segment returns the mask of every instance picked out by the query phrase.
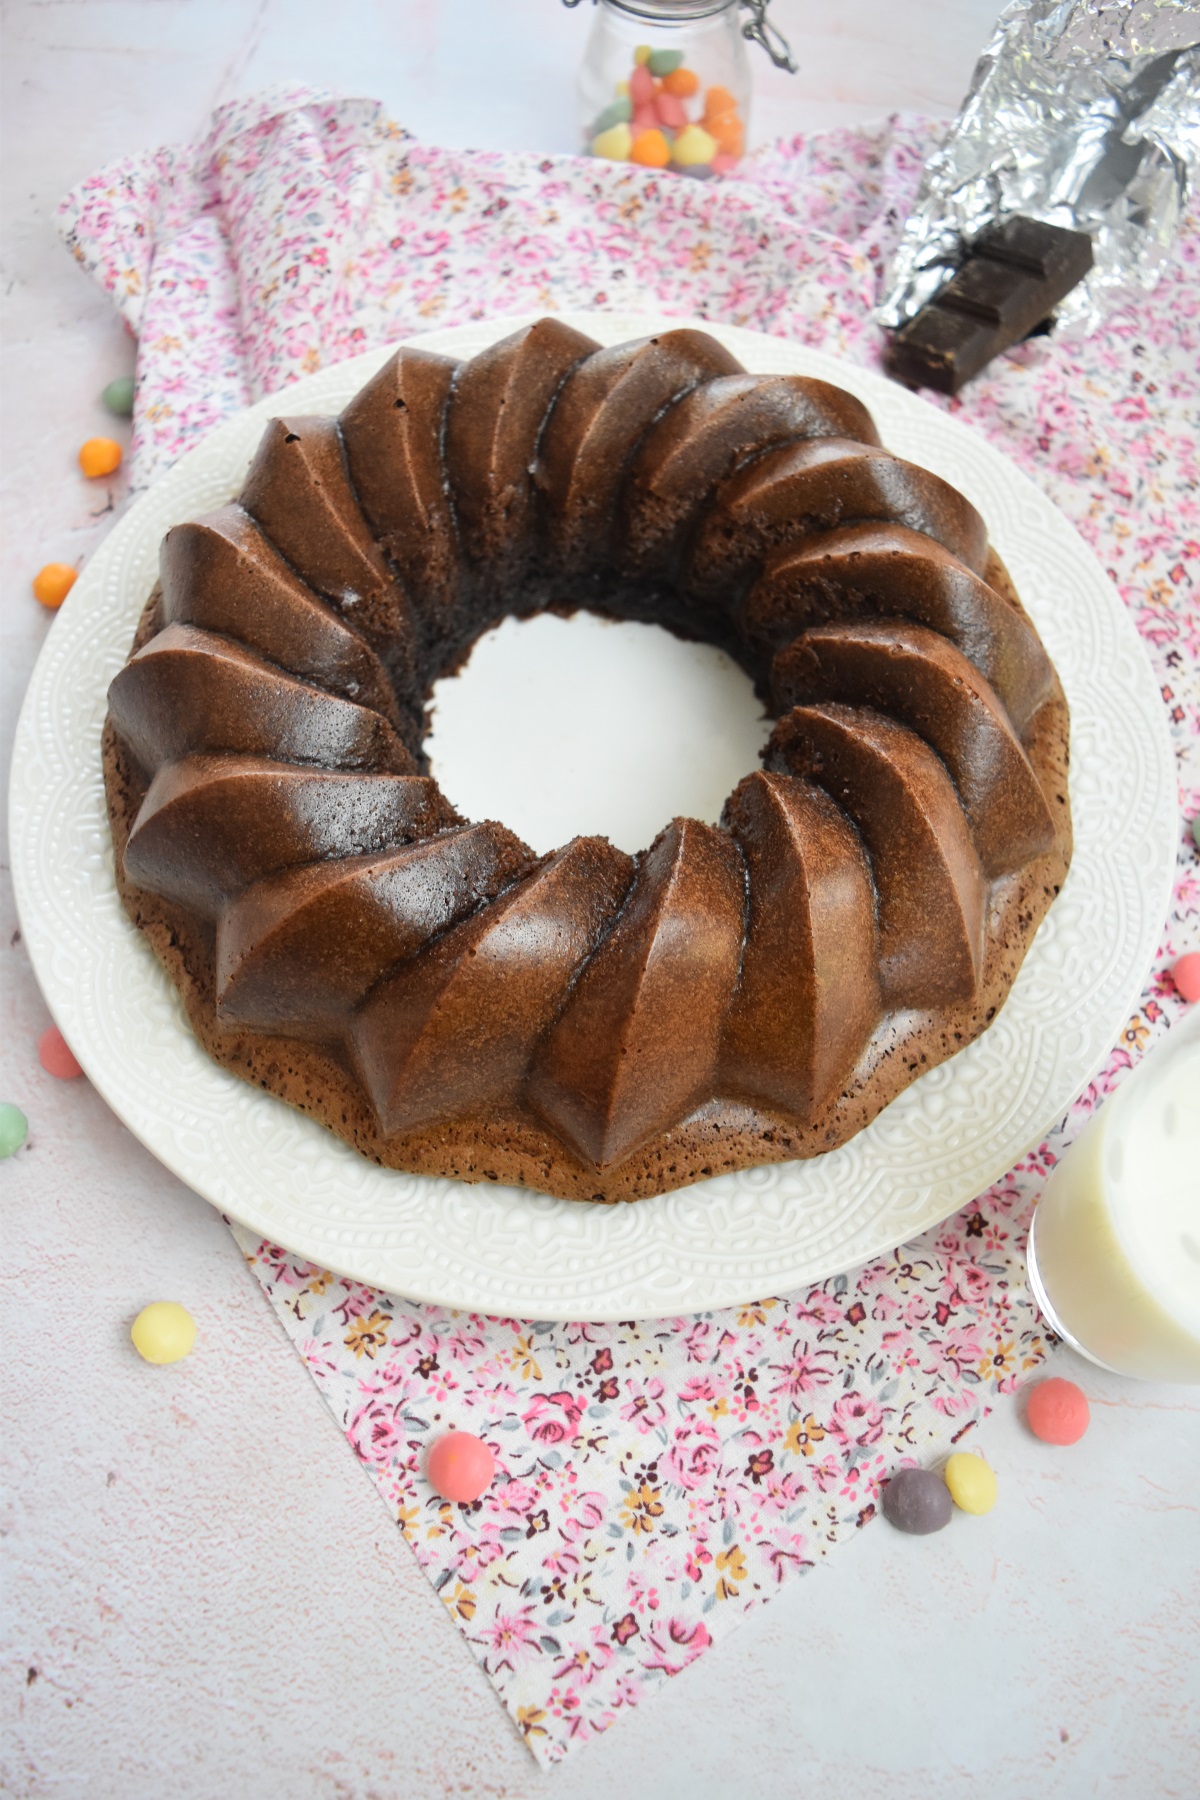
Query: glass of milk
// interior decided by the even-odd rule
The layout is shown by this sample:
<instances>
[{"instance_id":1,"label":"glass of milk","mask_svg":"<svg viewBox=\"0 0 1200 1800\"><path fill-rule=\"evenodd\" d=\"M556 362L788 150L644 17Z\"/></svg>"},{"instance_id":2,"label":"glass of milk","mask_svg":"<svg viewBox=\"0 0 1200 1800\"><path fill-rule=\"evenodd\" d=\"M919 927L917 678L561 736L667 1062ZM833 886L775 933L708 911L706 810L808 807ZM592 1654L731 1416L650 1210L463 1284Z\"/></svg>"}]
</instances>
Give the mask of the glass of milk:
<instances>
[{"instance_id":1,"label":"glass of milk","mask_svg":"<svg viewBox=\"0 0 1200 1800\"><path fill-rule=\"evenodd\" d=\"M1038 1306L1056 1333L1087 1359L1119 1374L1169 1382L1200 1383L1200 1009L1198 1005L1177 1024L1095 1114L1050 1176L1034 1216L1028 1248L1028 1278Z\"/></svg>"}]
</instances>

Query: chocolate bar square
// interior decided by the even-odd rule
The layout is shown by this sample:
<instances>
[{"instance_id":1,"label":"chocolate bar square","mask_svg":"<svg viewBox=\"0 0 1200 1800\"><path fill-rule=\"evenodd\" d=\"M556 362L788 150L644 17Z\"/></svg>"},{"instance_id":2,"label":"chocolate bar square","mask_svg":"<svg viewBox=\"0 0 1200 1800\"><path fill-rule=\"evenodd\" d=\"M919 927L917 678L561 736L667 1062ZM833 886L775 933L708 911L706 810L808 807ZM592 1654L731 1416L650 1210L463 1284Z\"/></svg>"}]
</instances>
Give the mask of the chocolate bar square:
<instances>
[{"instance_id":1,"label":"chocolate bar square","mask_svg":"<svg viewBox=\"0 0 1200 1800\"><path fill-rule=\"evenodd\" d=\"M1015 336L1024 334L1018 328L1028 306L1030 287L1027 271L973 255L948 285L936 297L937 308L962 312L993 325L1011 330Z\"/></svg>"},{"instance_id":2,"label":"chocolate bar square","mask_svg":"<svg viewBox=\"0 0 1200 1800\"><path fill-rule=\"evenodd\" d=\"M1092 244L1088 234L1050 225L1021 216L1015 216L988 228L975 240L970 253L1023 270L1048 282L1067 280L1065 295L1092 267Z\"/></svg>"},{"instance_id":3,"label":"chocolate bar square","mask_svg":"<svg viewBox=\"0 0 1200 1800\"><path fill-rule=\"evenodd\" d=\"M951 395L990 360L995 350L997 331L995 325L965 313L929 306L893 335L886 362L890 372L911 387L926 387Z\"/></svg>"}]
</instances>

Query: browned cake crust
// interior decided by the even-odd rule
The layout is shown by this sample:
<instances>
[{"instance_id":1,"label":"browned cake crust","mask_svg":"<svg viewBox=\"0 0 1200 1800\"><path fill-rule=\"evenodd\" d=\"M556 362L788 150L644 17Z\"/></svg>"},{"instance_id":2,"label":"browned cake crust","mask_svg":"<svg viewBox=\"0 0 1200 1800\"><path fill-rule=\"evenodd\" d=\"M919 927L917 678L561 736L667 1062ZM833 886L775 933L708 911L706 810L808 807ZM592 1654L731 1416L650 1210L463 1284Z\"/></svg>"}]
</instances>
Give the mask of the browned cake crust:
<instances>
[{"instance_id":1,"label":"browned cake crust","mask_svg":"<svg viewBox=\"0 0 1200 1800\"><path fill-rule=\"evenodd\" d=\"M196 1036L218 1063L318 1120L372 1160L395 1169L528 1186L570 1199L629 1201L751 1165L811 1156L846 1142L917 1076L966 1046L996 1015L1070 863L1067 705L1009 580L962 496L879 451L860 403L820 383L749 382L702 333L650 359L635 345L599 353L561 327L523 349L527 380L517 391L499 346L452 381L439 358L413 364L438 418L447 404L466 497L461 528L451 522L436 474L442 440L408 407L403 467L410 513L364 524L362 489L397 507L373 472L401 385L403 354L347 411L346 459L322 421L290 421L277 441L304 450L305 468L289 488L267 455L250 478L253 520L163 552L168 601L157 588L141 618L133 654L173 627L172 669L216 653L239 683L259 678L260 666L234 654L259 632L294 680L372 700L365 737L360 704L320 719L323 750L295 752L301 770L363 769L397 798L389 842L408 881L414 844L454 864L474 898L443 918L422 898L416 938L388 937L368 975L325 968L307 947L303 1030L286 1032L295 961L288 934L360 863L372 877L385 857L375 840L314 847L298 869L268 853L248 892L188 906L131 880L125 853L156 770L187 767L197 748L144 690L117 683L104 737L105 779L122 901L180 991ZM549 577L537 560L546 541L574 581L564 601L664 622L734 647L780 716L765 761L731 796L722 828L676 820L636 863L595 839L538 860L498 825L465 828L419 771L422 707L431 684L503 610L481 577L484 557L516 569L526 540L524 603ZM554 943L503 990L513 1018L487 1021L487 1059L422 1055L430 1005L460 1005L464 1040L476 1029L470 959L485 961L505 923L519 945L524 910ZM219 575L205 587L183 576L251 530L263 578L242 624ZM722 573L681 621L678 571L720 518L752 516L738 552L725 534ZM747 474L749 451L823 437L827 455L775 454L786 491ZM523 489L521 476L565 387L554 463ZM690 921L683 962L663 960L662 909ZM402 536L419 504L434 542L425 562ZM413 1126L409 1115L438 1112L437 1079L453 1087L453 1116ZM288 730L306 730L303 694L282 686ZM321 615L280 649L284 627L309 601ZM452 528L481 549L456 580ZM288 523L311 518L313 492L328 509L324 531ZM465 407L474 390L489 427L475 436ZM910 574L875 593L898 558ZM605 397L622 384L621 431ZM618 553L588 559L596 533ZM554 533L530 532L542 508ZM838 573L849 555L859 587Z\"/></svg>"}]
</instances>

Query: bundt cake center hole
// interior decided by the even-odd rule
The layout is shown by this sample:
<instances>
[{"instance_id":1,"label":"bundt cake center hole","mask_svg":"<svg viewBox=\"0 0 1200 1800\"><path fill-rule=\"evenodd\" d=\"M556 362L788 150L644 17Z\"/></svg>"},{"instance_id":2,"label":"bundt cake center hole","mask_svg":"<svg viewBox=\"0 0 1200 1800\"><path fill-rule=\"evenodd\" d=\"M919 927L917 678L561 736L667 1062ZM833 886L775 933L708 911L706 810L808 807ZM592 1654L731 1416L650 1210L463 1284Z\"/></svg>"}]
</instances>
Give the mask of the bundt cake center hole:
<instances>
[{"instance_id":1,"label":"bundt cake center hole","mask_svg":"<svg viewBox=\"0 0 1200 1800\"><path fill-rule=\"evenodd\" d=\"M757 763L771 725L747 675L724 651L707 644L680 640L658 625L611 620L582 611L567 619L547 612L528 619L508 618L481 637L461 671L434 684L432 728L427 744L432 773L451 803L469 818L501 820L542 854L578 835L602 835L630 854L647 847L670 818L681 815L718 823L726 796Z\"/></svg>"}]
</instances>

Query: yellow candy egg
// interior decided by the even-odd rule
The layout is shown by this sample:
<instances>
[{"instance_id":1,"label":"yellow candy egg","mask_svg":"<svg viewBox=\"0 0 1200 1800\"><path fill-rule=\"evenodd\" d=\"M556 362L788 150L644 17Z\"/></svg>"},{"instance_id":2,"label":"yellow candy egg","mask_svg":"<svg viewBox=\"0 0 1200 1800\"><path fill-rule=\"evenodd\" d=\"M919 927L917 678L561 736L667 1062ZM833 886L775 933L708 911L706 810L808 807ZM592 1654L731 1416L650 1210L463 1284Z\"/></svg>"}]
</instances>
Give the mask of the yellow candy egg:
<instances>
[{"instance_id":1,"label":"yellow candy egg","mask_svg":"<svg viewBox=\"0 0 1200 1800\"><path fill-rule=\"evenodd\" d=\"M620 98L629 97L630 91L630 84L626 79L616 82L614 90L615 97Z\"/></svg>"},{"instance_id":2,"label":"yellow candy egg","mask_svg":"<svg viewBox=\"0 0 1200 1800\"><path fill-rule=\"evenodd\" d=\"M994 1473L982 1458L968 1453L956 1453L950 1457L943 1472L945 1481L955 1505L968 1513L979 1515L988 1513L996 1503L997 1485Z\"/></svg>"},{"instance_id":3,"label":"yellow candy egg","mask_svg":"<svg viewBox=\"0 0 1200 1800\"><path fill-rule=\"evenodd\" d=\"M634 62L635 66L642 66L647 62L651 54L651 46L644 44L636 46L634 53Z\"/></svg>"},{"instance_id":4,"label":"yellow candy egg","mask_svg":"<svg viewBox=\"0 0 1200 1800\"><path fill-rule=\"evenodd\" d=\"M150 1304L138 1314L131 1327L131 1336L134 1346L143 1359L154 1364L169 1364L185 1358L193 1347L196 1335L195 1321L181 1304L163 1301Z\"/></svg>"},{"instance_id":5,"label":"yellow candy egg","mask_svg":"<svg viewBox=\"0 0 1200 1800\"><path fill-rule=\"evenodd\" d=\"M717 152L718 146L714 137L697 124L689 124L675 137L672 149L672 159L678 167L702 166L710 163Z\"/></svg>"},{"instance_id":6,"label":"yellow candy egg","mask_svg":"<svg viewBox=\"0 0 1200 1800\"><path fill-rule=\"evenodd\" d=\"M629 158L633 142L633 134L628 123L621 122L600 133L592 140L591 149L594 155L614 160L625 160Z\"/></svg>"}]
</instances>

